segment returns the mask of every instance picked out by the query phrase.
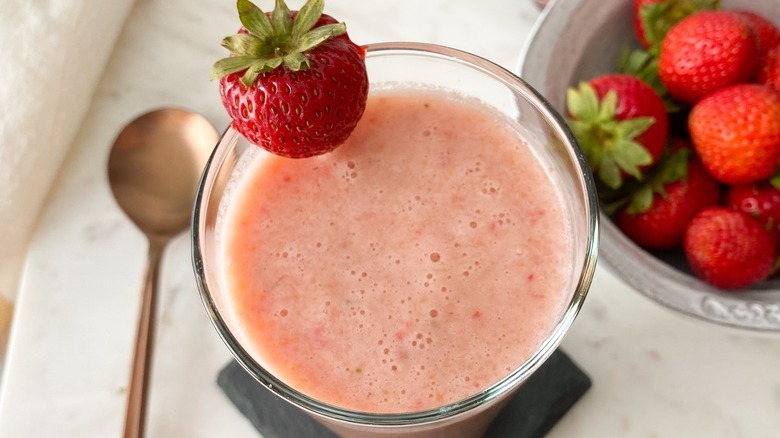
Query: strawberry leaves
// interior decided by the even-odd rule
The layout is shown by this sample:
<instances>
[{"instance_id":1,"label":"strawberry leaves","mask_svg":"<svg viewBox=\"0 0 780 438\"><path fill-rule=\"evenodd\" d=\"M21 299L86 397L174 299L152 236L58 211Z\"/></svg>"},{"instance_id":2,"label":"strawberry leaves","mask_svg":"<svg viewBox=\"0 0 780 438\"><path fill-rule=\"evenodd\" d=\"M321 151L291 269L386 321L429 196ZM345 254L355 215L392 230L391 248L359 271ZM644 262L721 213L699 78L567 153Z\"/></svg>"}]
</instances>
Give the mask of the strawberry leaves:
<instances>
[{"instance_id":1,"label":"strawberry leaves","mask_svg":"<svg viewBox=\"0 0 780 438\"><path fill-rule=\"evenodd\" d=\"M666 186L675 182L686 179L688 175L688 162L692 151L688 148L682 148L672 151L667 149L657 164L646 176L644 181L633 181L617 190L602 189L598 194L604 203L604 209L610 215L625 207L627 212L632 215L646 212L650 209L657 195L664 199L667 197Z\"/></svg>"},{"instance_id":2,"label":"strawberry leaves","mask_svg":"<svg viewBox=\"0 0 780 438\"><path fill-rule=\"evenodd\" d=\"M779 169L776 169L774 174L770 177L769 182L773 187L779 190L780 190L780 167L777 168Z\"/></svg>"},{"instance_id":3,"label":"strawberry leaves","mask_svg":"<svg viewBox=\"0 0 780 438\"><path fill-rule=\"evenodd\" d=\"M211 79L218 79L230 74L245 71L241 79L242 84L247 87L253 84L260 74L271 71L282 66L293 71L309 69L310 64L306 53L328 39L344 34L346 30L344 23L335 23L314 27L322 15L324 4L323 0L309 0L294 17L283 0L276 0L275 7L270 16L248 0L237 0L237 7L240 20L245 30L238 34L226 37L221 45L230 51L231 56L217 61L212 68Z\"/></svg>"},{"instance_id":4,"label":"strawberry leaves","mask_svg":"<svg viewBox=\"0 0 780 438\"><path fill-rule=\"evenodd\" d=\"M578 89L568 89L567 94L567 104L571 116L567 121L577 137L591 167L605 185L612 189L617 189L622 185L624 173L639 179L643 178L640 167L653 163L653 158L643 145L637 142L635 138L645 132L656 120L652 117L639 117L622 120L617 120L618 94L613 90L608 91L600 101L592 85L582 82Z\"/></svg>"},{"instance_id":5,"label":"strawberry leaves","mask_svg":"<svg viewBox=\"0 0 780 438\"><path fill-rule=\"evenodd\" d=\"M273 28L265 13L255 5L249 1L238 0L237 7L240 22L253 35L262 40L270 39L274 33Z\"/></svg>"},{"instance_id":6,"label":"strawberry leaves","mask_svg":"<svg viewBox=\"0 0 780 438\"><path fill-rule=\"evenodd\" d=\"M648 84L662 99L666 108L667 112L672 113L677 112L681 109L681 105L673 99L669 95L662 81L658 72L658 66L659 62L658 57L649 51L637 49L633 50L626 47L621 53L618 59L617 68L618 72L634 76Z\"/></svg>"},{"instance_id":7,"label":"strawberry leaves","mask_svg":"<svg viewBox=\"0 0 780 438\"><path fill-rule=\"evenodd\" d=\"M720 0L663 0L659 2L645 4L639 9L639 14L645 34L645 39L650 45L650 52L655 55L659 53L662 40L671 27L686 17L701 10L714 10L720 8Z\"/></svg>"},{"instance_id":8,"label":"strawberry leaves","mask_svg":"<svg viewBox=\"0 0 780 438\"><path fill-rule=\"evenodd\" d=\"M273 29L281 35L290 35L292 28L292 20L291 13L285 2L282 0L276 0L274 9L271 16Z\"/></svg>"},{"instance_id":9,"label":"strawberry leaves","mask_svg":"<svg viewBox=\"0 0 780 438\"><path fill-rule=\"evenodd\" d=\"M682 148L663 157L660 163L649 176L646 182L639 187L631 198L627 208L628 214L635 214L645 212L651 207L655 193L664 198L667 196L665 186L674 182L687 178L687 170L690 153L690 149Z\"/></svg>"}]
</instances>

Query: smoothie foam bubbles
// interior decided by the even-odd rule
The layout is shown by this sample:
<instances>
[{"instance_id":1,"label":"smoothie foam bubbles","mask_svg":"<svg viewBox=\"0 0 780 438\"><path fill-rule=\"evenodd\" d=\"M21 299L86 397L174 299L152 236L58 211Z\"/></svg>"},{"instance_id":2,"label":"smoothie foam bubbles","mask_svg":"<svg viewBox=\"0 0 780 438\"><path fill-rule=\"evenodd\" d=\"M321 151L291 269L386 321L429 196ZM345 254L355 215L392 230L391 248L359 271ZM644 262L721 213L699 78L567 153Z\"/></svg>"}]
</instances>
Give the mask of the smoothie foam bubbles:
<instances>
[{"instance_id":1,"label":"smoothie foam bubbles","mask_svg":"<svg viewBox=\"0 0 780 438\"><path fill-rule=\"evenodd\" d=\"M349 141L331 154L303 161L271 157L245 164L248 175L230 188L231 208L223 212L218 229L225 266L222 279L231 315L248 350L264 367L297 390L330 404L365 412L410 412L451 403L487 388L524 362L546 338L570 300L572 248L566 204L554 184L550 165L540 161L524 139L493 111L436 90L408 92L396 90L373 95L362 121Z\"/></svg>"},{"instance_id":2,"label":"smoothie foam bubbles","mask_svg":"<svg viewBox=\"0 0 780 438\"><path fill-rule=\"evenodd\" d=\"M291 167L265 155L229 127L204 170L193 215L193 266L203 302L214 327L238 362L263 386L309 414L343 438L432 437L472 438L482 436L493 418L521 384L551 355L576 317L592 280L596 261L599 217L596 190L584 157L566 123L539 94L514 74L480 57L450 48L420 43L376 43L365 47L372 102L383 83L400 92L451 90L461 100L478 99L491 109L476 112L475 118L496 129L467 129L478 125L448 104L425 116L418 111L392 112L393 103L385 99L375 120L364 123L365 139L382 141L341 146L327 159L337 159L342 166L294 169L317 161L301 161ZM522 317L510 314L520 300L501 301L502 293L524 289L525 299L546 290L555 291L559 301ZM234 184L231 197L224 190L246 156L251 156L245 181L261 180L261 188L247 189L252 183ZM525 149L523 160L487 147L498 135ZM527 346L539 341L520 334L545 333L525 361L520 351L507 352L506 345ZM248 283L255 294L227 294L225 279ZM509 289L524 282L538 284L557 278L558 286ZM245 246L228 266L224 256L235 242ZM397 154L409 139L427 147ZM528 188L554 191L552 197L527 196ZM275 232L258 233L258 227L273 217ZM253 204L241 203L237 194L255 191ZM530 224L544 230L523 229L518 234L512 224ZM432 123L429 115L452 118L446 123ZM372 308L366 297L389 299ZM337 312L341 327L324 323ZM273 193L293 194L283 199L262 199ZM273 205L275 214L256 210L262 205ZM253 242L230 236L261 236ZM361 157L359 144L372 152ZM453 136L446 125L463 130ZM544 312L551 320L533 319ZM494 152L489 156L474 156L487 150ZM243 205L225 211L222 205ZM241 256L266 252L259 258ZM235 221L242 211L247 221ZM536 263L542 270L528 271Z\"/></svg>"}]
</instances>

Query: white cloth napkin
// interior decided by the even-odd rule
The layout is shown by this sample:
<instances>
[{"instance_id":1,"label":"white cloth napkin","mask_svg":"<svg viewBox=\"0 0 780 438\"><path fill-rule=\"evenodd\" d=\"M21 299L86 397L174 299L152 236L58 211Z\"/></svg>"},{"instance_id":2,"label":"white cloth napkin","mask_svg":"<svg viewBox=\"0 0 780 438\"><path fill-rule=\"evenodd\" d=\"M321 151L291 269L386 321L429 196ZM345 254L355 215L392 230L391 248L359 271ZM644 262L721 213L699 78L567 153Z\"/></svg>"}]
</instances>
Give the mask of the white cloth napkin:
<instances>
[{"instance_id":1,"label":"white cloth napkin","mask_svg":"<svg viewBox=\"0 0 780 438\"><path fill-rule=\"evenodd\" d=\"M28 243L47 195L88 108L96 86L132 5L132 0L4 0L0 17L0 139L0 297L14 299L20 271Z\"/></svg>"}]
</instances>

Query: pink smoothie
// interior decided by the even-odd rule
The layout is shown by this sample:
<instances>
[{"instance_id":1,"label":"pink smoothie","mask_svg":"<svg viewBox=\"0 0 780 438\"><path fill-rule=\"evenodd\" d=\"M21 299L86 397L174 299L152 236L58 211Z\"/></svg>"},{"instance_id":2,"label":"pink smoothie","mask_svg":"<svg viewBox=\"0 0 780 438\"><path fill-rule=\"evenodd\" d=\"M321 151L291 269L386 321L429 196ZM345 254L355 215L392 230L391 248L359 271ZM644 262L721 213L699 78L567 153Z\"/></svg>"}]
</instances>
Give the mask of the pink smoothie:
<instances>
[{"instance_id":1,"label":"pink smoothie","mask_svg":"<svg viewBox=\"0 0 780 438\"><path fill-rule=\"evenodd\" d=\"M473 102L465 103L442 92L392 91L371 96L363 118L347 143L328 155L301 160L272 157L258 161L237 188L236 200L228 213L224 250L229 296L249 350L263 366L289 385L321 401L355 410L386 413L430 409L468 397L493 384L524 362L547 336L570 300L571 251L570 230L562 199L548 173L520 135L497 115Z\"/></svg>"}]
</instances>

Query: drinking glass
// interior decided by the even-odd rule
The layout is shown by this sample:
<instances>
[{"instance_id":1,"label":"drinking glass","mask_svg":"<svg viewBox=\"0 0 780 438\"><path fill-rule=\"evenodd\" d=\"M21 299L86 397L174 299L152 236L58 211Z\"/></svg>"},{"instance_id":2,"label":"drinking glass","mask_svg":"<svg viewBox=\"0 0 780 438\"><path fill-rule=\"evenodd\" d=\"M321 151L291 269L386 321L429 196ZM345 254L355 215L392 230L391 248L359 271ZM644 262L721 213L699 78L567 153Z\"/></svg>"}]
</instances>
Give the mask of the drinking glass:
<instances>
[{"instance_id":1,"label":"drinking glass","mask_svg":"<svg viewBox=\"0 0 780 438\"><path fill-rule=\"evenodd\" d=\"M476 98L501 113L513 128L521 132L542 162L550 168L564 198L565 213L571 225L570 288L554 292L565 295L567 304L550 332L530 357L496 383L462 400L432 409L415 412L384 414L361 412L330 405L298 391L265 369L247 350L245 341L229 311L231 304L220 276L222 261L218 249L223 232L225 210L233 199L234 189L253 161L267 152L249 142L230 127L226 130L207 164L199 187L193 215L192 236L194 270L204 305L214 326L237 361L261 384L284 400L302 409L342 437L482 437L493 418L521 385L555 350L577 315L591 283L596 263L598 238L598 204L593 181L582 153L566 124L547 101L519 77L486 59L456 49L421 43L381 43L366 46L366 63L371 91L396 88L406 89L442 89L467 97Z\"/></svg>"}]
</instances>

